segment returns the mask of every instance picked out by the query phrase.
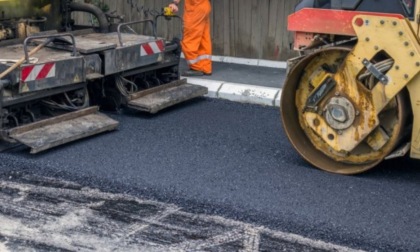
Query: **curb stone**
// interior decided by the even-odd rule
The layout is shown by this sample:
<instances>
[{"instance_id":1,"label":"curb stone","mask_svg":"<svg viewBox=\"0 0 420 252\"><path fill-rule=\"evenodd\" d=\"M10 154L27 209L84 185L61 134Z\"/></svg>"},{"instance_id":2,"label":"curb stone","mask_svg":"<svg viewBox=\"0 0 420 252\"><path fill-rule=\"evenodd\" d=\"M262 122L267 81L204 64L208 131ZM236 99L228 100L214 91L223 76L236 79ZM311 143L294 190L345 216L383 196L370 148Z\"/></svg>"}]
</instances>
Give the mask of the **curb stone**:
<instances>
[{"instance_id":1,"label":"curb stone","mask_svg":"<svg viewBox=\"0 0 420 252\"><path fill-rule=\"evenodd\" d=\"M187 83L204 86L208 88L208 93L205 97L214 98L218 98L232 101L236 102L256 104L260 105L280 107L280 100L282 89L278 88L267 87L251 85L239 83L235 83L213 80L187 77Z\"/></svg>"}]
</instances>

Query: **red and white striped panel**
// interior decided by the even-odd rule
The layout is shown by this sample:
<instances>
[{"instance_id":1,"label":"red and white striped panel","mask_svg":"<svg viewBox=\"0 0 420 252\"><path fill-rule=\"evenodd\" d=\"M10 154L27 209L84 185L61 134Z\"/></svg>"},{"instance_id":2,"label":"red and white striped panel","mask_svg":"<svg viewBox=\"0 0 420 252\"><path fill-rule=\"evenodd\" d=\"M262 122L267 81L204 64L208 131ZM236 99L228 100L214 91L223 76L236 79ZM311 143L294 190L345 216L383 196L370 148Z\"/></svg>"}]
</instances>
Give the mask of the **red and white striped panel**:
<instances>
[{"instance_id":1,"label":"red and white striped panel","mask_svg":"<svg viewBox=\"0 0 420 252\"><path fill-rule=\"evenodd\" d=\"M55 77L56 75L56 64L54 63L45 63L47 64L32 65L23 67L21 71L21 80L24 82L39 80L47 78Z\"/></svg>"},{"instance_id":2,"label":"red and white striped panel","mask_svg":"<svg viewBox=\"0 0 420 252\"><path fill-rule=\"evenodd\" d=\"M146 43L141 45L141 56L145 56L163 52L164 50L164 42L163 40L159 40L155 42Z\"/></svg>"}]
</instances>

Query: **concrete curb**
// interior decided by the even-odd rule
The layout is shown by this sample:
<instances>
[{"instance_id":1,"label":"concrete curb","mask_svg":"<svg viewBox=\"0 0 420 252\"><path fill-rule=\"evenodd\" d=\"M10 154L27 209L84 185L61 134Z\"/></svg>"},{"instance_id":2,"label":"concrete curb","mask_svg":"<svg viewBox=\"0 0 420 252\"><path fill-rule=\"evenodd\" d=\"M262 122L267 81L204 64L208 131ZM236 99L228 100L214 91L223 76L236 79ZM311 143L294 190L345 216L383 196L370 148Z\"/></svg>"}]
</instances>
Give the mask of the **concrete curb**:
<instances>
[{"instance_id":1,"label":"concrete curb","mask_svg":"<svg viewBox=\"0 0 420 252\"><path fill-rule=\"evenodd\" d=\"M212 55L212 61L217 62L229 63L234 64L238 64L254 66L285 69L287 68L287 62L281 61L266 60L260 59L254 59L244 58L225 56ZM181 53L181 58L185 58L183 53Z\"/></svg>"},{"instance_id":2,"label":"concrete curb","mask_svg":"<svg viewBox=\"0 0 420 252\"><path fill-rule=\"evenodd\" d=\"M280 107L280 100L282 89L278 88L267 87L259 86L237 83L233 83L222 81L204 79L188 77L186 78L188 83L198 85L204 86L208 88L208 93L206 97L214 98L218 98L228 100L236 102L256 104L260 105Z\"/></svg>"},{"instance_id":3,"label":"concrete curb","mask_svg":"<svg viewBox=\"0 0 420 252\"><path fill-rule=\"evenodd\" d=\"M240 58L236 57L218 56L212 56L212 61L219 62L237 64L247 65L264 67L275 68L286 69L287 67L287 62L256 59Z\"/></svg>"}]
</instances>

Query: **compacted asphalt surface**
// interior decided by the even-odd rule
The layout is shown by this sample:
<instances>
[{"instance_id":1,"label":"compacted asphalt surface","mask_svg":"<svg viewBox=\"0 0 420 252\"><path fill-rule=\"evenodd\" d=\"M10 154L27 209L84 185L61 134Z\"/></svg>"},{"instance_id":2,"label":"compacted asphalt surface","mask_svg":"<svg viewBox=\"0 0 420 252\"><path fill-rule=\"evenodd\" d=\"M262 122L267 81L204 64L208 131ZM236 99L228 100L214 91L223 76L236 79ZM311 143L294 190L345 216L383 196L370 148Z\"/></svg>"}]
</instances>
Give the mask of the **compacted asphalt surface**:
<instances>
[{"instance_id":1,"label":"compacted asphalt surface","mask_svg":"<svg viewBox=\"0 0 420 252\"><path fill-rule=\"evenodd\" d=\"M0 154L0 172L2 180L7 181L24 176L44 176L60 179L105 192L120 193L175 205L185 212L223 216L230 219L285 232L289 232L356 249L386 251L416 251L420 246L420 177L419 160L399 159L385 162L370 172L355 176L346 176L331 174L315 169L301 158L290 145L283 131L278 108L242 104L205 98L201 98L166 110L156 115L147 115L131 111L108 114L120 122L119 130L92 137L35 155L30 155L26 148L19 148Z\"/></svg>"}]
</instances>

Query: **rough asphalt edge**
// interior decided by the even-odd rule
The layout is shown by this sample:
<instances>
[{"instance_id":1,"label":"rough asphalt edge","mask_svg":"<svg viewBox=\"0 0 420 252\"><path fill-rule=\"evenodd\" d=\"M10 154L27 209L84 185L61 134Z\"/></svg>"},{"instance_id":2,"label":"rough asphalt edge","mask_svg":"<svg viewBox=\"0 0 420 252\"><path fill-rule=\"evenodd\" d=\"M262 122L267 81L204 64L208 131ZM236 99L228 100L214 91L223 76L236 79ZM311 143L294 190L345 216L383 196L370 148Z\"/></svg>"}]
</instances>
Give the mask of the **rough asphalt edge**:
<instances>
[{"instance_id":1,"label":"rough asphalt edge","mask_svg":"<svg viewBox=\"0 0 420 252\"><path fill-rule=\"evenodd\" d=\"M198 85L204 86L208 88L208 93L205 97L225 99L236 102L248 103L260 105L280 107L280 101L282 89L280 88L276 88L252 85L241 83L234 83L216 80L212 80L189 77L186 78L188 83ZM250 65L255 66L287 69L287 62L253 59L233 57L217 56L212 56L212 61L234 64ZM184 59L183 55L180 56Z\"/></svg>"},{"instance_id":2,"label":"rough asphalt edge","mask_svg":"<svg viewBox=\"0 0 420 252\"><path fill-rule=\"evenodd\" d=\"M69 212L62 216L55 216L48 222L49 226L54 225L58 225L63 231L68 229L74 231L75 225L80 225L79 221L74 222L74 218L78 219L85 211L86 204L95 206L105 200L119 200L157 206L164 209L160 215L139 218L145 222L140 225L130 225L132 233L139 231L152 224L160 225L169 229L172 228L161 221L173 213L179 215L192 219L198 219L205 222L212 222L222 225L234 227L234 230L228 231L221 235L211 236L203 241L186 241L172 247L164 246L150 251L195 251L194 247L212 247L212 245L228 243L240 239L244 239L243 243L245 251L258 251L260 247L260 235L264 233L275 239L290 243L306 246L313 249L307 251L327 251L362 252L362 250L357 250L347 247L308 238L295 234L272 230L261 226L257 226L212 215L195 215L183 211L175 205L162 203L156 201L146 200L125 194L120 194L108 193L87 187L83 187L79 184L67 181L56 180L52 178L34 177L40 184L34 184L22 182L8 181L0 181L0 189L6 189L4 192L16 191L15 199L11 199L12 207L14 203L24 200L30 193L41 195L50 195L52 199L63 197L72 198L84 197L100 199L100 201L84 202L75 202L77 205L71 205L71 200L66 203L70 203L70 205L65 205L63 209L69 207ZM37 243L49 246L71 250L79 249L76 244L87 246L91 239L97 239L96 237L87 235L75 241L60 233L55 233L44 226L38 227L37 226L31 227L24 223L6 218L4 220L9 226L0 231L0 236L19 239L23 237L23 239L30 243ZM13 251L8 249L7 241L0 240L0 251ZM62 207L58 206L54 211L54 207L46 211L49 215ZM143 244L131 244L135 247L139 245L147 246L147 242ZM92 248L109 251L100 246ZM46 202L55 205L56 201ZM51 182L54 186L47 186ZM124 250L128 248L121 247L120 249ZM115 249L108 248L110 252ZM43 214L38 212L39 217ZM32 207L36 210L36 205ZM72 222L67 220L72 218ZM34 235L37 231L39 235Z\"/></svg>"},{"instance_id":3,"label":"rough asphalt edge","mask_svg":"<svg viewBox=\"0 0 420 252\"><path fill-rule=\"evenodd\" d=\"M236 102L248 103L269 106L280 107L280 100L282 89L238 83L233 83L222 81L201 79L197 78L187 78L187 83L204 86L208 88L208 92L207 97L224 99ZM290 239L303 243L308 243L314 247L320 246L324 248L325 244L327 249L347 251L352 250L349 248L343 247L318 241L311 240L297 235L279 232L275 232L274 236L281 236L279 238L287 240ZM221 62L233 63L251 65L259 65L269 67L273 67L271 62L261 62L253 60L246 62L242 62L241 59L236 59L227 57L225 58L221 58ZM265 230L266 232L270 232L272 230ZM278 65L282 68L283 68L283 65ZM274 67L279 67L276 64ZM217 218L215 215L213 218Z\"/></svg>"}]
</instances>

